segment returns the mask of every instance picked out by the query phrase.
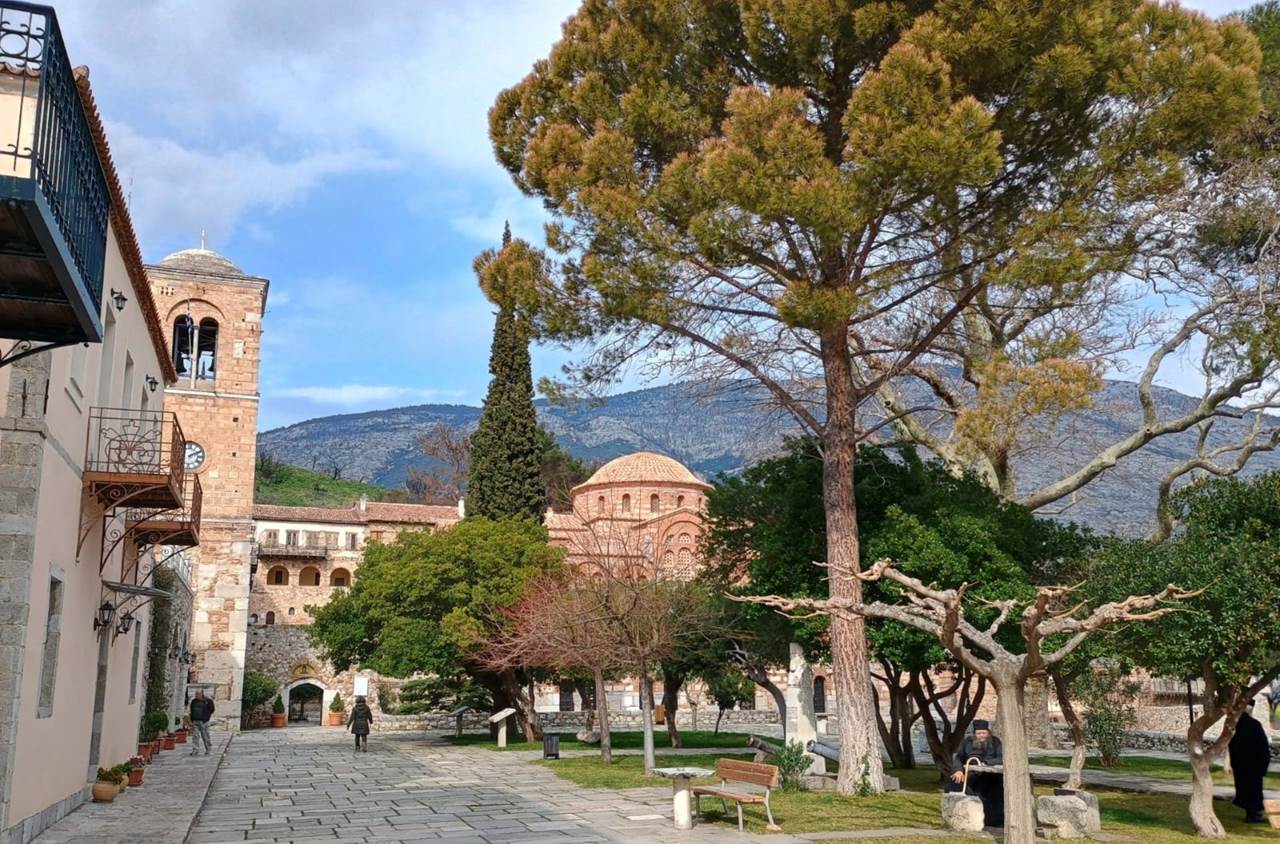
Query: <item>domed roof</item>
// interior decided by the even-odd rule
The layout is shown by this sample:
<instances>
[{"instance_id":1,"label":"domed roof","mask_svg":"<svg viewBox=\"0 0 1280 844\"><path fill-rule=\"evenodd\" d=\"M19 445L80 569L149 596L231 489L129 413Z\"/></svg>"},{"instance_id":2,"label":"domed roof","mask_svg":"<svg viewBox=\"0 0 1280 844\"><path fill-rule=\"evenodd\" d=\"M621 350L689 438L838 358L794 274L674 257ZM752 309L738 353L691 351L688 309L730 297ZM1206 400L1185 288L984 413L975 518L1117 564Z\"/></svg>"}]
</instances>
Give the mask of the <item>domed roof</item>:
<instances>
[{"instance_id":1,"label":"domed roof","mask_svg":"<svg viewBox=\"0 0 1280 844\"><path fill-rule=\"evenodd\" d=\"M211 250L200 248L192 248L178 251L167 256L159 262L159 266L190 272L218 275L246 275L239 267L227 258Z\"/></svg>"},{"instance_id":2,"label":"domed roof","mask_svg":"<svg viewBox=\"0 0 1280 844\"><path fill-rule=\"evenodd\" d=\"M709 485L700 480L685 466L672 458L652 452L642 451L618 457L606 463L586 481L574 489L579 489L604 484L671 484L711 489Z\"/></svg>"}]
</instances>

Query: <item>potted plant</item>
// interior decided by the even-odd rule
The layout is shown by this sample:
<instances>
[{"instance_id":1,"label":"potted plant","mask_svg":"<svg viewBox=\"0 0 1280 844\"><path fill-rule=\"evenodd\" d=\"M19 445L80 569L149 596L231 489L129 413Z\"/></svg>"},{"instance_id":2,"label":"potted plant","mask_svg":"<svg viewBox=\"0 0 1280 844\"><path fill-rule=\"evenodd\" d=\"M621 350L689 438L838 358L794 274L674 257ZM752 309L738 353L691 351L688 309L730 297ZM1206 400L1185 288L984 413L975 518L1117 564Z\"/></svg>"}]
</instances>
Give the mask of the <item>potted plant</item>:
<instances>
[{"instance_id":1,"label":"potted plant","mask_svg":"<svg viewBox=\"0 0 1280 844\"><path fill-rule=\"evenodd\" d=\"M128 785L132 787L141 786L144 773L144 762L140 756L134 756L129 760Z\"/></svg>"},{"instance_id":2,"label":"potted plant","mask_svg":"<svg viewBox=\"0 0 1280 844\"><path fill-rule=\"evenodd\" d=\"M272 713L271 726L274 728L286 727L286 721L285 708L281 696L277 694L272 705Z\"/></svg>"},{"instance_id":3,"label":"potted plant","mask_svg":"<svg viewBox=\"0 0 1280 844\"><path fill-rule=\"evenodd\" d=\"M121 776L121 780L119 784L119 792L123 793L127 788L131 767L131 763L125 762L112 767L111 770Z\"/></svg>"},{"instance_id":4,"label":"potted plant","mask_svg":"<svg viewBox=\"0 0 1280 844\"><path fill-rule=\"evenodd\" d=\"M150 754L147 758L148 760L161 749L160 734L168 726L168 716L164 711L154 710L145 714L142 720L140 731L141 738L144 743L150 744L151 748Z\"/></svg>"},{"instance_id":5,"label":"potted plant","mask_svg":"<svg viewBox=\"0 0 1280 844\"><path fill-rule=\"evenodd\" d=\"M175 726L174 734L176 744L182 744L187 743L189 732L181 718L176 718L174 722Z\"/></svg>"},{"instance_id":6,"label":"potted plant","mask_svg":"<svg viewBox=\"0 0 1280 844\"><path fill-rule=\"evenodd\" d=\"M344 704L340 695L336 692L329 706L329 726L342 726L344 723Z\"/></svg>"},{"instance_id":7,"label":"potted plant","mask_svg":"<svg viewBox=\"0 0 1280 844\"><path fill-rule=\"evenodd\" d=\"M108 769L99 767L97 777L92 789L92 798L94 802L112 802L119 792L119 785L123 783L125 777L114 769Z\"/></svg>"},{"instance_id":8,"label":"potted plant","mask_svg":"<svg viewBox=\"0 0 1280 844\"><path fill-rule=\"evenodd\" d=\"M142 760L142 765L150 764L152 756L152 742L148 741L140 741L138 744L138 758Z\"/></svg>"}]
</instances>

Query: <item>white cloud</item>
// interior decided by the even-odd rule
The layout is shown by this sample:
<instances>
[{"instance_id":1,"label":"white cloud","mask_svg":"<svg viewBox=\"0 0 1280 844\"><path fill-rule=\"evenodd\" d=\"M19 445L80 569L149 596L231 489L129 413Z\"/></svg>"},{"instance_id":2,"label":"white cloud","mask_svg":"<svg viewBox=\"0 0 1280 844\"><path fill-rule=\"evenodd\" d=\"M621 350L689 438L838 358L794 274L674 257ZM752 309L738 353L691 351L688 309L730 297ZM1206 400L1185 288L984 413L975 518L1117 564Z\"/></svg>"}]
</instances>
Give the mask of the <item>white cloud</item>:
<instances>
[{"instance_id":1,"label":"white cloud","mask_svg":"<svg viewBox=\"0 0 1280 844\"><path fill-rule=\"evenodd\" d=\"M348 407L380 402L414 400L428 401L444 399L455 399L459 397L457 393L432 389L422 389L385 385L346 384L335 386L294 387L274 391L282 397L306 399L318 404L333 405Z\"/></svg>"}]
</instances>

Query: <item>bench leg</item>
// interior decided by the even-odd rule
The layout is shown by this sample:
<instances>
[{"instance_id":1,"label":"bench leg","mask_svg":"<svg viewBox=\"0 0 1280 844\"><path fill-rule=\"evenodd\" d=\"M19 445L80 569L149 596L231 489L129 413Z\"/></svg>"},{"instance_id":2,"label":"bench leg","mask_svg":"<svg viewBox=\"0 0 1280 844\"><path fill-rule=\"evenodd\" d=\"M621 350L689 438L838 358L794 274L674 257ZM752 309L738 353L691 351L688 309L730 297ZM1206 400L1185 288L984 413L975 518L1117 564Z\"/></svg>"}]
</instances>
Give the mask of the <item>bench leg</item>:
<instances>
[{"instance_id":1,"label":"bench leg","mask_svg":"<svg viewBox=\"0 0 1280 844\"><path fill-rule=\"evenodd\" d=\"M736 803L738 819L738 824L739 830L741 833L744 829L743 808L741 802Z\"/></svg>"},{"instance_id":2,"label":"bench leg","mask_svg":"<svg viewBox=\"0 0 1280 844\"><path fill-rule=\"evenodd\" d=\"M770 793L766 790L764 805L768 821L768 831L781 831L781 827L777 825L772 815L770 803Z\"/></svg>"},{"instance_id":3,"label":"bench leg","mask_svg":"<svg viewBox=\"0 0 1280 844\"><path fill-rule=\"evenodd\" d=\"M694 806L694 813L695 817L701 819L700 805L700 801L701 795L696 793L693 794Z\"/></svg>"}]
</instances>

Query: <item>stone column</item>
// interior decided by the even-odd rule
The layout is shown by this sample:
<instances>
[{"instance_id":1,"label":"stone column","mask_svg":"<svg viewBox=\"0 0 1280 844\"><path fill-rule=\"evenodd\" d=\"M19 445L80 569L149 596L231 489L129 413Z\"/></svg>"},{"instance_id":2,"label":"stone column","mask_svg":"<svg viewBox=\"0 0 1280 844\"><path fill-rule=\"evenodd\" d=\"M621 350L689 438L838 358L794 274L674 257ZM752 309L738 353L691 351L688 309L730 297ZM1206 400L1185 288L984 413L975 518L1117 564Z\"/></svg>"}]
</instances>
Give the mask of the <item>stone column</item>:
<instances>
[{"instance_id":1,"label":"stone column","mask_svg":"<svg viewBox=\"0 0 1280 844\"><path fill-rule=\"evenodd\" d=\"M792 641L790 645L790 662L786 692L787 722L786 726L787 742L797 741L806 746L809 741L818 739L817 720L813 698L813 672L805 657L802 646ZM814 754L808 754L811 761L808 773L821 774L826 772L825 758Z\"/></svg>"},{"instance_id":2,"label":"stone column","mask_svg":"<svg viewBox=\"0 0 1280 844\"><path fill-rule=\"evenodd\" d=\"M7 829L20 708L21 675L27 640L37 513L44 449L48 434L44 418L52 355L48 352L34 355L11 365L4 414L0 419L0 830ZM67 529L78 530L78 520L71 518Z\"/></svg>"}]
</instances>

